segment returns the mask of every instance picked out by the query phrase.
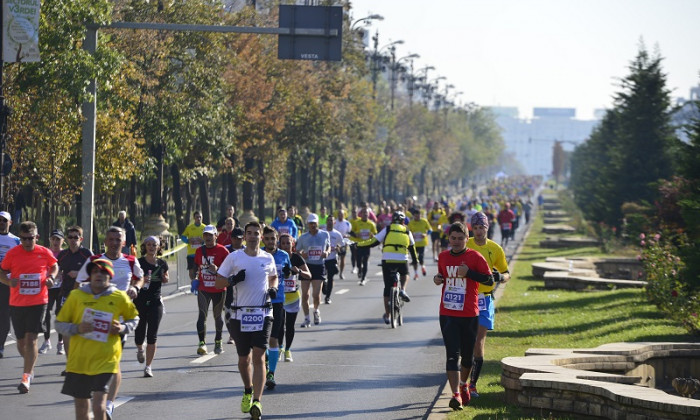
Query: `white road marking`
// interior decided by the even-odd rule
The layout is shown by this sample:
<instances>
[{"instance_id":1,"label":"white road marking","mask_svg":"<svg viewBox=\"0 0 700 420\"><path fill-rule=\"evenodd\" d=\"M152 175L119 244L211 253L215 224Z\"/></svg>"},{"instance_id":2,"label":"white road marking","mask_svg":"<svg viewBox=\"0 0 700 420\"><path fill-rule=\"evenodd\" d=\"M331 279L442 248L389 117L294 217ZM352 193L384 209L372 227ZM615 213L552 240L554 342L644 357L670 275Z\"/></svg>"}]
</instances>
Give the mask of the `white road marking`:
<instances>
[{"instance_id":1,"label":"white road marking","mask_svg":"<svg viewBox=\"0 0 700 420\"><path fill-rule=\"evenodd\" d=\"M375 272L374 276L382 276L383 274L381 271L376 273Z\"/></svg>"},{"instance_id":2,"label":"white road marking","mask_svg":"<svg viewBox=\"0 0 700 420\"><path fill-rule=\"evenodd\" d=\"M122 405L135 398L136 397L126 396L118 396L116 400L115 402L114 400L114 407L116 408Z\"/></svg>"},{"instance_id":3,"label":"white road marking","mask_svg":"<svg viewBox=\"0 0 700 420\"><path fill-rule=\"evenodd\" d=\"M202 356L190 362L192 364L200 364L205 362L217 356L217 354L213 353L209 353L209 354Z\"/></svg>"},{"instance_id":4,"label":"white road marking","mask_svg":"<svg viewBox=\"0 0 700 420\"><path fill-rule=\"evenodd\" d=\"M336 295L341 295L346 293L349 292L349 289L342 289L335 292Z\"/></svg>"}]
</instances>

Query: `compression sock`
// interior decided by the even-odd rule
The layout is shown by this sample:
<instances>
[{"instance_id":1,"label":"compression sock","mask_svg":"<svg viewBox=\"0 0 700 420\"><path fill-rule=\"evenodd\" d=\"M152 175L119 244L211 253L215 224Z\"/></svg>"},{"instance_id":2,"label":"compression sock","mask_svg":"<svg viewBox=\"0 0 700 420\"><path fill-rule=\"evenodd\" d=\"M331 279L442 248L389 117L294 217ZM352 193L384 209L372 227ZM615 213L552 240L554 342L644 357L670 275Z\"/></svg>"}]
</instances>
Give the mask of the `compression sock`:
<instances>
[{"instance_id":1,"label":"compression sock","mask_svg":"<svg viewBox=\"0 0 700 420\"><path fill-rule=\"evenodd\" d=\"M278 346L277 348L271 348L267 351L269 351L269 371L274 373L276 371L276 367L279 359L279 354L280 350Z\"/></svg>"},{"instance_id":2,"label":"compression sock","mask_svg":"<svg viewBox=\"0 0 700 420\"><path fill-rule=\"evenodd\" d=\"M475 357L474 359L472 372L471 373L471 379L470 384L475 386L479 378L484 359L481 357L477 358Z\"/></svg>"},{"instance_id":3,"label":"compression sock","mask_svg":"<svg viewBox=\"0 0 700 420\"><path fill-rule=\"evenodd\" d=\"M249 388L244 388L244 394L252 394L253 392L253 388L251 387Z\"/></svg>"}]
</instances>

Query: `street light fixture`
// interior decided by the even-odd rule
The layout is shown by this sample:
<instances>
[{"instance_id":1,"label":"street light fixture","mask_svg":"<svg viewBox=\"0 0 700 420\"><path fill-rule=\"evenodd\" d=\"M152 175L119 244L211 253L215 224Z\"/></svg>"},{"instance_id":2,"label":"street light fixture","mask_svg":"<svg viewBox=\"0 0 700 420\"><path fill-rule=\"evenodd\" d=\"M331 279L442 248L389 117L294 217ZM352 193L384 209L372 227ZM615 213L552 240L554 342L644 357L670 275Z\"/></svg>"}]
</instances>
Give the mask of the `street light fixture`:
<instances>
[{"instance_id":1,"label":"street light fixture","mask_svg":"<svg viewBox=\"0 0 700 420\"><path fill-rule=\"evenodd\" d=\"M362 22L368 22L374 20L381 21L385 20L383 16L378 14L371 14L371 15L355 20L351 25L349 30L353 31L356 25Z\"/></svg>"},{"instance_id":2,"label":"street light fixture","mask_svg":"<svg viewBox=\"0 0 700 420\"><path fill-rule=\"evenodd\" d=\"M397 40L389 43L380 48L378 48L379 41L378 30L372 38L374 45L374 52L372 56L371 66L373 89L373 98L376 99L376 89L377 81L379 70L380 55L383 50L387 48L393 47L396 45L400 45L405 42L402 40Z\"/></svg>"},{"instance_id":3,"label":"street light fixture","mask_svg":"<svg viewBox=\"0 0 700 420\"><path fill-rule=\"evenodd\" d=\"M420 58L420 54L410 54L406 56L402 57L398 59L395 59L395 47L392 47L391 55L392 59L392 63L391 70L392 68L391 83L391 109L394 110L394 104L396 84L397 79L396 78L396 73L401 61L406 60L410 60Z\"/></svg>"}]
</instances>

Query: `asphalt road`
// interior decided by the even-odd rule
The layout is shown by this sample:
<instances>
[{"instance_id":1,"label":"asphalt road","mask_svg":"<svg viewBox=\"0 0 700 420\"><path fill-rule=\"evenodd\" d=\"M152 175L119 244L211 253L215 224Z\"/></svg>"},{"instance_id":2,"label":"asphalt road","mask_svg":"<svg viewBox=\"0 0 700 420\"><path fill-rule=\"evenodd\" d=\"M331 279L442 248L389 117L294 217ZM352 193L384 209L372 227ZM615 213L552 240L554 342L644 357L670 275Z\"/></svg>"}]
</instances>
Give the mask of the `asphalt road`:
<instances>
[{"instance_id":1,"label":"asphalt road","mask_svg":"<svg viewBox=\"0 0 700 420\"><path fill-rule=\"evenodd\" d=\"M292 348L294 362L279 362L276 375L278 387L263 394L263 418L268 419L424 419L430 414L445 385L444 354L438 321L439 288L431 282L436 271L431 252L426 250L428 276L409 281L407 291L413 300L404 307L404 326L393 329L383 323L382 288L379 248L374 248L370 260L369 283L359 287L357 276L346 267L345 280L336 280L332 304L321 306L322 324L308 329L297 328L303 316L298 318L296 335ZM129 339L122 357L123 380L114 419L133 417L191 419L244 419L250 416L239 411L242 390L234 345L224 344L224 354L199 357L196 353L196 298L190 294L172 296L165 302L166 312L160 330L153 378L143 378L143 365L137 362L133 339ZM26 396L18 394L17 387L22 371L22 361L10 336L6 345L5 358L0 359L0 411L6 419L66 419L75 417L72 399L60 393L63 379L59 374L65 367L64 356L56 355L55 348L38 358L31 390ZM208 331L209 352L213 351L214 331ZM509 257L517 244L511 244L505 249ZM213 320L210 313L208 327L213 329ZM524 229L520 229L517 240L522 237ZM51 335L55 347L56 333Z\"/></svg>"}]
</instances>

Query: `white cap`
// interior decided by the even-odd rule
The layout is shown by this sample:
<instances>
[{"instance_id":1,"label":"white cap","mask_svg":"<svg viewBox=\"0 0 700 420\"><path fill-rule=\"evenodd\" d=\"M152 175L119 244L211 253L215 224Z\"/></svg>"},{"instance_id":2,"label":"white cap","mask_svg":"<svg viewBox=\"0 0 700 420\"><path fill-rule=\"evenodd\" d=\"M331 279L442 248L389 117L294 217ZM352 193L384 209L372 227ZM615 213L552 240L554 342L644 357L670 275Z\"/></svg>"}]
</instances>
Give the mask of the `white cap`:
<instances>
[{"instance_id":1,"label":"white cap","mask_svg":"<svg viewBox=\"0 0 700 420\"><path fill-rule=\"evenodd\" d=\"M11 221L11 216L9 212L4 211L0 211L0 217L2 217L6 219L7 221Z\"/></svg>"},{"instance_id":2,"label":"white cap","mask_svg":"<svg viewBox=\"0 0 700 420\"><path fill-rule=\"evenodd\" d=\"M319 220L318 216L314 213L310 213L307 218L307 223L318 223L319 221Z\"/></svg>"},{"instance_id":3,"label":"white cap","mask_svg":"<svg viewBox=\"0 0 700 420\"><path fill-rule=\"evenodd\" d=\"M218 233L216 227L212 225L206 225L204 229L203 233L213 234L217 234Z\"/></svg>"}]
</instances>

